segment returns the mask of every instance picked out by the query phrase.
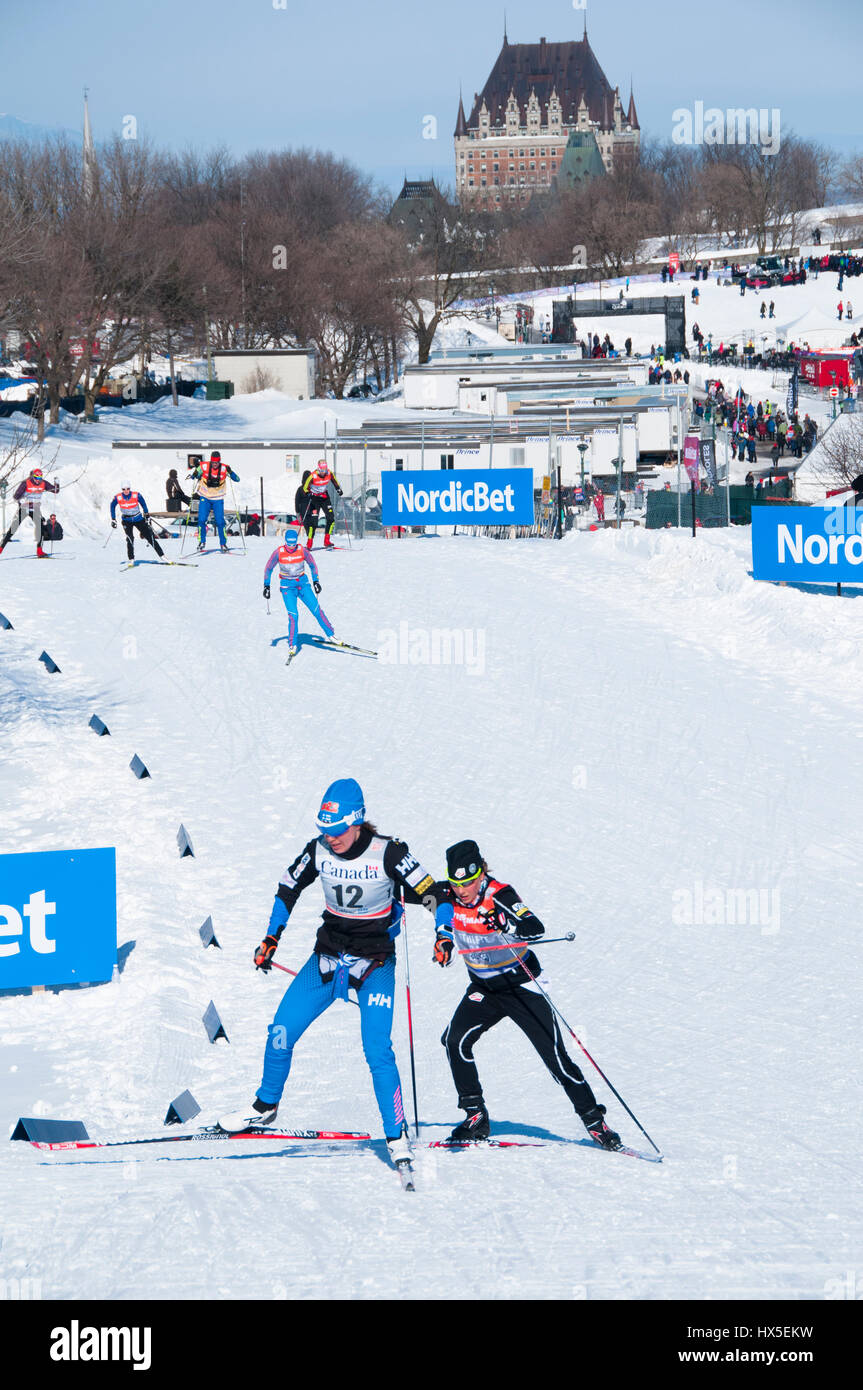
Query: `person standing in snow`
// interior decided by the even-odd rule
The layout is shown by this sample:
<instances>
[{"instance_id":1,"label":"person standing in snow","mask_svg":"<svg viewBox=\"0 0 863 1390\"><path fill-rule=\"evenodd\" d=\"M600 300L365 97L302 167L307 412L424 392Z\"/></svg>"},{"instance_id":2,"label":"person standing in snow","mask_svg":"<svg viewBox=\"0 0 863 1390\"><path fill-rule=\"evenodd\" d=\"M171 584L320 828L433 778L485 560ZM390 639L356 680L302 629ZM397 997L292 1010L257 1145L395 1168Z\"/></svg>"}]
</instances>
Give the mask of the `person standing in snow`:
<instances>
[{"instance_id":1,"label":"person standing in snow","mask_svg":"<svg viewBox=\"0 0 863 1390\"><path fill-rule=\"evenodd\" d=\"M307 843L280 879L265 937L254 953L255 968L269 971L279 942L301 893L320 877L325 905L313 952L286 991L267 1034L262 1080L249 1110L221 1119L222 1128L236 1129L273 1124L290 1072L294 1047L312 1023L337 999L347 1000L349 988L355 990L360 1013L362 1047L371 1074L389 1153L394 1164L411 1158L399 1075L391 1041L395 979L396 938L400 932L401 907L395 893L403 893L406 901L434 909L433 900L423 902L435 882L402 841L382 834L367 820L362 789L354 779L340 779L326 788L316 821L317 835Z\"/></svg>"},{"instance_id":2,"label":"person standing in snow","mask_svg":"<svg viewBox=\"0 0 863 1390\"><path fill-rule=\"evenodd\" d=\"M334 637L334 630L317 599L322 587L319 580L317 566L309 548L300 544L298 527L288 526L282 538L282 542L271 555L265 568L263 596L268 600L270 596L270 579L277 564L279 568L281 595L288 613L289 625L289 658L296 653L298 646L298 601L301 600L317 620L327 637ZM311 585L305 571L307 564L312 576Z\"/></svg>"},{"instance_id":3,"label":"person standing in snow","mask_svg":"<svg viewBox=\"0 0 863 1390\"><path fill-rule=\"evenodd\" d=\"M33 522L37 558L47 558L41 544L42 536L42 521L41 512L42 498L45 492L59 493L59 484L46 481L41 466L32 468L27 478L18 485L13 494L14 499L19 505L18 513L0 542L0 554L15 534L24 516L31 515Z\"/></svg>"},{"instance_id":4,"label":"person standing in snow","mask_svg":"<svg viewBox=\"0 0 863 1390\"><path fill-rule=\"evenodd\" d=\"M527 939L544 935L543 922L521 902L516 889L492 875L474 840L463 840L446 850L447 882L436 884L432 894L436 901L434 961L443 968L449 966L455 949L463 951L470 985L442 1036L461 1108L467 1118L452 1131L450 1142L469 1142L489 1138L490 1122L474 1057L474 1047L482 1035L506 1017L512 1020L531 1042L554 1079L561 1085L593 1141L605 1148L621 1148L620 1137L604 1123L605 1107L600 1104L577 1064L568 1056L555 1014L533 979L541 978L541 967Z\"/></svg>"},{"instance_id":5,"label":"person standing in snow","mask_svg":"<svg viewBox=\"0 0 863 1390\"><path fill-rule=\"evenodd\" d=\"M153 533L149 521L149 514L147 504L143 494L133 491L129 483L125 483L120 491L112 500L110 506L112 529L117 527L116 513L119 506L120 518L125 536L128 561L134 560L134 531L137 530L142 538L154 549L159 558L164 558L164 553Z\"/></svg>"},{"instance_id":6,"label":"person standing in snow","mask_svg":"<svg viewBox=\"0 0 863 1390\"><path fill-rule=\"evenodd\" d=\"M601 488L598 484L595 487L593 500L597 515L598 520L604 524L605 519L605 498Z\"/></svg>"},{"instance_id":7,"label":"person standing in snow","mask_svg":"<svg viewBox=\"0 0 863 1390\"><path fill-rule=\"evenodd\" d=\"M221 552L227 552L224 517L224 501L229 476L234 482L240 482L239 476L227 465L222 462L220 451L212 451L210 460L204 460L195 466L192 476L197 481L199 541L198 552L205 550L207 522L211 513L217 530Z\"/></svg>"},{"instance_id":8,"label":"person standing in snow","mask_svg":"<svg viewBox=\"0 0 863 1390\"><path fill-rule=\"evenodd\" d=\"M331 484L339 496L343 496L342 490L334 474L329 468L325 460L320 460L314 472L310 474L303 486L308 502L304 520L308 536L308 548L312 548L319 512L324 511L325 530L324 543L325 548L333 547L332 534L335 524L335 519L329 493Z\"/></svg>"}]
</instances>

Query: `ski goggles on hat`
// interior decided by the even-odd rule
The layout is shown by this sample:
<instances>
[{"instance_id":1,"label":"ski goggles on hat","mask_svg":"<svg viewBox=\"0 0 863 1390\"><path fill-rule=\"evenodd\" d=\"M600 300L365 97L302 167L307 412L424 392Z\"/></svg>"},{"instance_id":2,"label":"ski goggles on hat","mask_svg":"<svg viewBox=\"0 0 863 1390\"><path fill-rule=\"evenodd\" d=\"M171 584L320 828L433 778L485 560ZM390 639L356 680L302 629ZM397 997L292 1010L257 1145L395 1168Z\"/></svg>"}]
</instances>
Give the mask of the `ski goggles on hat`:
<instances>
[{"instance_id":1,"label":"ski goggles on hat","mask_svg":"<svg viewBox=\"0 0 863 1390\"><path fill-rule=\"evenodd\" d=\"M470 874L463 868L456 869L454 874L448 876L448 881L456 886L463 886L467 884L474 883L482 877L484 871L481 866L476 873Z\"/></svg>"},{"instance_id":2,"label":"ski goggles on hat","mask_svg":"<svg viewBox=\"0 0 863 1390\"><path fill-rule=\"evenodd\" d=\"M339 836L352 826L361 823L364 817L364 808L360 807L343 814L336 808L330 812L323 807L316 820L317 827L323 834L332 837Z\"/></svg>"}]
</instances>

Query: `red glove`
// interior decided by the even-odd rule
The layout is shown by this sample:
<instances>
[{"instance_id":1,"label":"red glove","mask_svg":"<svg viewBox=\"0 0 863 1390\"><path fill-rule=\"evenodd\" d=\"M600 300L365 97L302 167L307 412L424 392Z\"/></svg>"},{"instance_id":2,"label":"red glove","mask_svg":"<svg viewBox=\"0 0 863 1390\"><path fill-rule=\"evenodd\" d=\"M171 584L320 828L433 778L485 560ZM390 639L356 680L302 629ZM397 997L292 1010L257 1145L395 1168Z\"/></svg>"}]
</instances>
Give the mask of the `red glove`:
<instances>
[{"instance_id":1,"label":"red glove","mask_svg":"<svg viewBox=\"0 0 863 1390\"><path fill-rule=\"evenodd\" d=\"M445 935L438 935L435 940L433 957L434 961L442 967L446 967L450 965L454 947L454 943L452 937Z\"/></svg>"},{"instance_id":2,"label":"red glove","mask_svg":"<svg viewBox=\"0 0 863 1390\"><path fill-rule=\"evenodd\" d=\"M256 951L254 957L255 968L266 972L272 969L272 959L275 953L278 943L278 938L267 934Z\"/></svg>"}]
</instances>

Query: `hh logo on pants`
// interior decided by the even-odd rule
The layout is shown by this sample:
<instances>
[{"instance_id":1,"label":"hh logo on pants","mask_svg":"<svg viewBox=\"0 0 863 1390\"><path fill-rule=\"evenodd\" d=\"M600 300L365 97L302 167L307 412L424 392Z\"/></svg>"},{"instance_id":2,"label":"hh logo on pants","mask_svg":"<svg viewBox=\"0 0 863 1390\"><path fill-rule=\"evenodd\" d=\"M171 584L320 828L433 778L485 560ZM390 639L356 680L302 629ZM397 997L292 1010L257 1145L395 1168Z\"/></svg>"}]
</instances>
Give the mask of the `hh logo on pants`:
<instances>
[{"instance_id":1,"label":"hh logo on pants","mask_svg":"<svg viewBox=\"0 0 863 1390\"><path fill-rule=\"evenodd\" d=\"M388 1008L392 1007L392 997L381 993L369 995L368 1000L368 1005L380 1005Z\"/></svg>"}]
</instances>

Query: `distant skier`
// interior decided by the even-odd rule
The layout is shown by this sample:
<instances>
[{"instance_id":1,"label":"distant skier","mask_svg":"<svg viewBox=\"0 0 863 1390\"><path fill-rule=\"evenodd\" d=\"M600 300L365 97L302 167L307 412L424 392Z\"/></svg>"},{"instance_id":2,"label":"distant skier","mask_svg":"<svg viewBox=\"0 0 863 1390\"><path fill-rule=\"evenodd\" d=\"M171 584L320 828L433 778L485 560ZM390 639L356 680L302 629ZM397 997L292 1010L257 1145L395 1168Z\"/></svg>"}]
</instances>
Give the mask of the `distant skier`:
<instances>
[{"instance_id":1,"label":"distant skier","mask_svg":"<svg viewBox=\"0 0 863 1390\"><path fill-rule=\"evenodd\" d=\"M411 1159L400 1081L391 1041L395 978L395 939L400 931L401 910L394 893L403 888L406 901L417 905L432 888L433 879L401 840L380 834L366 818L363 791L354 779L341 779L328 786L316 820L318 836L308 842L280 879L266 935L254 955L256 969L270 971L277 946L301 893L320 876L324 897L324 911L313 952L287 990L270 1026L260 1086L249 1110L221 1119L224 1129L273 1124L289 1074L294 1046L312 1023L337 999L348 1000L348 989L356 990L364 1055L369 1066L389 1152L394 1163Z\"/></svg>"},{"instance_id":2,"label":"distant skier","mask_svg":"<svg viewBox=\"0 0 863 1390\"><path fill-rule=\"evenodd\" d=\"M213 451L209 460L204 460L195 466L192 475L197 482L199 539L198 552L205 550L207 523L211 513L217 530L221 552L227 552L224 517L224 501L229 476L234 482L240 482L239 476L227 465L222 462L220 451Z\"/></svg>"},{"instance_id":3,"label":"distant skier","mask_svg":"<svg viewBox=\"0 0 863 1390\"><path fill-rule=\"evenodd\" d=\"M295 655L298 645L298 599L302 601L317 620L327 637L334 637L334 630L316 597L322 591L317 566L309 548L300 544L298 527L290 525L285 532L280 546L272 552L265 568L263 596L268 600L270 596L270 579L277 564L279 569L281 595L288 613L289 625L289 656ZM307 564L312 576L311 585L305 571Z\"/></svg>"},{"instance_id":4,"label":"distant skier","mask_svg":"<svg viewBox=\"0 0 863 1390\"><path fill-rule=\"evenodd\" d=\"M325 460L320 460L314 472L310 474L303 486L309 500L304 519L309 538L308 545L312 548L319 512L324 510L325 528L324 547L328 548L333 545L332 534L335 524L335 519L328 488L332 485L339 496L343 496L342 490L335 476L329 468Z\"/></svg>"},{"instance_id":5,"label":"distant skier","mask_svg":"<svg viewBox=\"0 0 863 1390\"><path fill-rule=\"evenodd\" d=\"M146 501L141 493L133 491L129 483L125 483L118 494L111 500L110 509L113 529L117 526L116 513L119 506L120 518L125 536L128 561L134 560L134 531L137 530L140 535L155 551L159 558L164 558L164 553L153 533L149 520L149 513Z\"/></svg>"},{"instance_id":6,"label":"distant skier","mask_svg":"<svg viewBox=\"0 0 863 1390\"><path fill-rule=\"evenodd\" d=\"M306 528L306 517L310 504L310 500L305 487L308 480L311 476L311 470L304 470L301 481L295 493L295 511L298 521Z\"/></svg>"},{"instance_id":7,"label":"distant skier","mask_svg":"<svg viewBox=\"0 0 863 1390\"><path fill-rule=\"evenodd\" d=\"M13 494L15 500L19 505L19 510L0 542L0 554L15 534L23 518L29 515L33 521L37 558L47 558L41 544L42 536L42 523L41 510L42 498L45 492L59 493L59 484L49 482L44 479L42 468L37 466L32 468L27 478L18 485Z\"/></svg>"},{"instance_id":8,"label":"distant skier","mask_svg":"<svg viewBox=\"0 0 863 1390\"><path fill-rule=\"evenodd\" d=\"M538 991L530 976L541 977L541 966L527 943L519 939L544 935L544 924L524 905L514 887L493 877L475 841L465 839L446 850L447 883L437 883L431 893L437 902L434 959L442 968L450 965L454 949L463 949L470 983L442 1037L465 1120L452 1131L451 1142L488 1139L490 1124L473 1052L479 1038L504 1018L510 1018L528 1038L573 1105L591 1138L606 1149L620 1148L620 1137L604 1121L605 1107L600 1105L578 1066L567 1054L557 1020L545 996Z\"/></svg>"}]
</instances>

